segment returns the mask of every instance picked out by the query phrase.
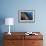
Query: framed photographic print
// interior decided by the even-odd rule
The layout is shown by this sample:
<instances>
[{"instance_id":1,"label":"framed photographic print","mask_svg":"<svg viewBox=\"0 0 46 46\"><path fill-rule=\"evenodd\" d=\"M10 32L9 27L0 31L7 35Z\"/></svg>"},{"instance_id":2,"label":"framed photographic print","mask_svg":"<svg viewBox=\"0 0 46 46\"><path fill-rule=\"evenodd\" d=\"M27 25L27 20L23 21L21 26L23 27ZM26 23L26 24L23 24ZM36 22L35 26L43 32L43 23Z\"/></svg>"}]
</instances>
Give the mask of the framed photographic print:
<instances>
[{"instance_id":1,"label":"framed photographic print","mask_svg":"<svg viewBox=\"0 0 46 46\"><path fill-rule=\"evenodd\" d=\"M35 21L35 10L19 10L18 12L18 16L19 22L25 22L23 23L28 22L34 23Z\"/></svg>"}]
</instances>

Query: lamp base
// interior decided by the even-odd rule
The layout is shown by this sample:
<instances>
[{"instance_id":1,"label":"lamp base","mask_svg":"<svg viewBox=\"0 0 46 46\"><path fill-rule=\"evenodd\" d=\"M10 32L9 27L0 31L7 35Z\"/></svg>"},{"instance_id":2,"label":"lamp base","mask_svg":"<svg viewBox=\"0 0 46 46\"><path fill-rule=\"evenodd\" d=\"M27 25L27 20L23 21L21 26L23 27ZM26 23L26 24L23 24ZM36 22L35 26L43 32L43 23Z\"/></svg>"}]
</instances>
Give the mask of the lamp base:
<instances>
[{"instance_id":1,"label":"lamp base","mask_svg":"<svg viewBox=\"0 0 46 46\"><path fill-rule=\"evenodd\" d=\"M8 32L9 35L12 35L10 34L12 33Z\"/></svg>"}]
</instances>

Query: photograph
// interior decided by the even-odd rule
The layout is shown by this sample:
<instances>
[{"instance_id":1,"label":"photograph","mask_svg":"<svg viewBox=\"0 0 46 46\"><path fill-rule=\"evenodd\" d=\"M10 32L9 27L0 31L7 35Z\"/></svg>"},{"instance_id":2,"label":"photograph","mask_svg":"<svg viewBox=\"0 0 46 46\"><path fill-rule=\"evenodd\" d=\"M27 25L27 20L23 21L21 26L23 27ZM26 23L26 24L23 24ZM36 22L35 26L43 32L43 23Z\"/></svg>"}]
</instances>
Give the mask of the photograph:
<instances>
[{"instance_id":1,"label":"photograph","mask_svg":"<svg viewBox=\"0 0 46 46\"><path fill-rule=\"evenodd\" d=\"M19 10L19 15L18 13L19 18L19 22L35 22L35 10Z\"/></svg>"}]
</instances>

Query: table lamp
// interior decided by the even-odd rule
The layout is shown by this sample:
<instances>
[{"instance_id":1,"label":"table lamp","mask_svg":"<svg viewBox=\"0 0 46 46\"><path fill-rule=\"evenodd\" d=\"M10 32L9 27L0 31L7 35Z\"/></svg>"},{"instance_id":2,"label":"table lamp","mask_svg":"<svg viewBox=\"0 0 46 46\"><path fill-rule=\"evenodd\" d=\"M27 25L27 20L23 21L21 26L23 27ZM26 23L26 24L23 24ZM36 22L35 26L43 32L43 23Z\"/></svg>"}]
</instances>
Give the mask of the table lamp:
<instances>
[{"instance_id":1,"label":"table lamp","mask_svg":"<svg viewBox=\"0 0 46 46\"><path fill-rule=\"evenodd\" d=\"M10 30L10 26L13 25L14 25L14 18L5 18L5 25L9 25L9 29L8 34L11 35Z\"/></svg>"}]
</instances>

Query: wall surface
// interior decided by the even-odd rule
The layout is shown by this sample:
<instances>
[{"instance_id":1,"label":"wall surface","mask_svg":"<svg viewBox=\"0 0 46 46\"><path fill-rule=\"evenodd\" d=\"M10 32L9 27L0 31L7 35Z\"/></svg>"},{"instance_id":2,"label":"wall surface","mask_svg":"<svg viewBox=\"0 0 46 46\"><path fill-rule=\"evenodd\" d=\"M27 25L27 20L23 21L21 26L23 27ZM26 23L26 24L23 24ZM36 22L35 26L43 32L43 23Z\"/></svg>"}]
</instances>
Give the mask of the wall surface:
<instances>
[{"instance_id":1,"label":"wall surface","mask_svg":"<svg viewBox=\"0 0 46 46\"><path fill-rule=\"evenodd\" d=\"M21 32L26 31L34 31L32 32L36 31L45 32L46 30L46 20L45 22L46 18L46 0L0 0L1 6L0 4L1 15L0 13L0 18L3 17L1 18L6 17L4 18L9 17L13 17L15 20L14 26L11 27L11 31L14 31L12 32L17 31L23 31ZM18 10L35 10L35 23L19 23L18 20L18 15L19 17L18 12ZM1 24L1 31L3 32L8 31L8 25L7 27L4 23L2 26Z\"/></svg>"},{"instance_id":2,"label":"wall surface","mask_svg":"<svg viewBox=\"0 0 46 46\"><path fill-rule=\"evenodd\" d=\"M16 20L15 21L13 26L11 26L11 32L20 32L18 31L22 32L26 32L28 31L32 32L30 31L34 32L38 31L36 32L44 32L45 34L46 35L45 31L46 33L46 0L0 0L0 32L8 32L8 26L4 24L4 19L8 17L12 17ZM18 15L19 17L18 12L18 10L35 10L35 23L19 23L18 20ZM46 45L46 41L45 44L43 45ZM1 20L2 20L2 21L1 22Z\"/></svg>"}]
</instances>

